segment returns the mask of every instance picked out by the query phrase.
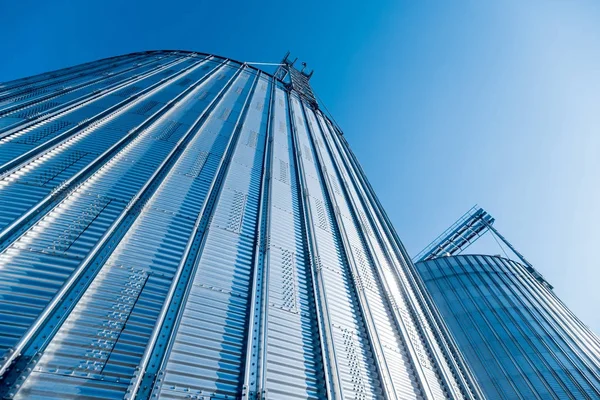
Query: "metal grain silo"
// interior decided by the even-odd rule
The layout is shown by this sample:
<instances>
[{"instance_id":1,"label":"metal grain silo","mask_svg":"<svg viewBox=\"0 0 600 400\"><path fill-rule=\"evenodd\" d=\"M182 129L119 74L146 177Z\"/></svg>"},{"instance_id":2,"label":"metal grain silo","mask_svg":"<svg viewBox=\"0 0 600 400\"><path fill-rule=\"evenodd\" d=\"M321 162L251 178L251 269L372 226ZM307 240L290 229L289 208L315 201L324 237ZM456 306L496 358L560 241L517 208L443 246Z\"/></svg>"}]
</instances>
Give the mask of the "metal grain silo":
<instances>
[{"instance_id":1,"label":"metal grain silo","mask_svg":"<svg viewBox=\"0 0 600 400\"><path fill-rule=\"evenodd\" d=\"M485 396L490 399L600 399L600 339L572 313L556 295L553 288L533 266L492 226L494 219L483 210L473 208L416 257L420 261L415 264L430 297L430 301L439 311ZM517 261L502 256L458 254L485 232L489 232L506 245Z\"/></svg>"},{"instance_id":2,"label":"metal grain silo","mask_svg":"<svg viewBox=\"0 0 600 400\"><path fill-rule=\"evenodd\" d=\"M600 341L558 298L544 282L537 279L521 264L502 257L483 255L462 255L450 257L442 257L416 264L418 269L437 306L470 366L487 398L510 399L564 398L593 399L600 397Z\"/></svg>"},{"instance_id":3,"label":"metal grain silo","mask_svg":"<svg viewBox=\"0 0 600 400\"><path fill-rule=\"evenodd\" d=\"M179 51L150 51L101 60L0 85L0 392L5 398L88 399L131 398L408 399L480 398L480 392L435 310L427 306L413 266L338 127L321 111L308 82L310 77L286 57L275 74L266 73L247 64L207 54Z\"/></svg>"}]
</instances>

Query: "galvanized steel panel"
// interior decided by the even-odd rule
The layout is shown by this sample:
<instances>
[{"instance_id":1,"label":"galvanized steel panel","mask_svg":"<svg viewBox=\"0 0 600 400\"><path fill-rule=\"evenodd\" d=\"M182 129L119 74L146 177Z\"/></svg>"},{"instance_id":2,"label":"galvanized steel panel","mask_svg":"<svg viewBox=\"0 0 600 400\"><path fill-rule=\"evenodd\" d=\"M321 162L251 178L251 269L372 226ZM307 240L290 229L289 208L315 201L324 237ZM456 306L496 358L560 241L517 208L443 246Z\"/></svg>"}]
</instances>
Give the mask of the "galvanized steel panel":
<instances>
[{"instance_id":1,"label":"galvanized steel panel","mask_svg":"<svg viewBox=\"0 0 600 400\"><path fill-rule=\"evenodd\" d=\"M211 55L176 51L160 51L126 55L6 83L0 89L0 314L1 395L16 398L208 398L373 399L385 397L410 398L474 398L462 382L441 380L441 371L460 374L441 354L437 328L429 323L406 263L397 253L399 245L392 236L344 143L329 120L292 86L244 64Z\"/></svg>"},{"instance_id":2,"label":"galvanized steel panel","mask_svg":"<svg viewBox=\"0 0 600 400\"><path fill-rule=\"evenodd\" d=\"M586 327L561 303L550 289L541 283L521 264L501 257L460 255L452 257L445 257L415 264L423 278L463 353L470 364L485 394L492 398L509 398L517 396L552 398L597 398L600 394L600 374L599 339Z\"/></svg>"}]
</instances>

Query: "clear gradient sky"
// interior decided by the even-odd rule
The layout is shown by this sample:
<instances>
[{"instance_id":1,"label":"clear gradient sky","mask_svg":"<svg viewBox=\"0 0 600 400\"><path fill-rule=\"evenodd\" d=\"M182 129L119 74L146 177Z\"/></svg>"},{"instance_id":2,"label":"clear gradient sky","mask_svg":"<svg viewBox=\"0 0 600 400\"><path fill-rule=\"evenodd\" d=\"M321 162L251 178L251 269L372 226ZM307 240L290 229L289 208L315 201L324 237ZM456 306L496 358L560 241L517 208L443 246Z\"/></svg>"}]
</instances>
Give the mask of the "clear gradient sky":
<instances>
[{"instance_id":1,"label":"clear gradient sky","mask_svg":"<svg viewBox=\"0 0 600 400\"><path fill-rule=\"evenodd\" d=\"M343 129L409 252L415 254L476 202L497 218L496 226L555 287L556 294L594 331L600 334L600 261L600 83L600 2L596 1L402 1L261 1L257 2L211 1L22 1L1 3L0 82L123 53L153 49L184 49L213 53L244 61L279 61L288 49L315 70L312 86Z\"/></svg>"}]
</instances>

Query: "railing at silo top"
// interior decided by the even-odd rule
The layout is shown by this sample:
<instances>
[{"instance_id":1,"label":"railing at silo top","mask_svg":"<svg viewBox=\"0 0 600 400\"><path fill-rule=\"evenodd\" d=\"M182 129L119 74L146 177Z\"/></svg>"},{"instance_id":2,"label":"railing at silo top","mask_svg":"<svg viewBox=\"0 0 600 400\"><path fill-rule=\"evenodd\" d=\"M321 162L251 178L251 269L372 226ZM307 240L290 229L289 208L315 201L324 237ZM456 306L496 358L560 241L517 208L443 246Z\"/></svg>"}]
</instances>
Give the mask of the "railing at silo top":
<instances>
[{"instance_id":1,"label":"railing at silo top","mask_svg":"<svg viewBox=\"0 0 600 400\"><path fill-rule=\"evenodd\" d=\"M473 243L480 237L488 231L494 222L494 218L481 208L479 208L475 205L413 258L414 262L424 261L446 255L452 255L460 253Z\"/></svg>"},{"instance_id":2,"label":"railing at silo top","mask_svg":"<svg viewBox=\"0 0 600 400\"><path fill-rule=\"evenodd\" d=\"M493 225L495 219L483 209L475 205L421 251L413 258L413 262L417 262L429 260L444 256L450 256L459 254L485 234L490 231L500 248L504 251L498 239L504 243L535 279L550 289L554 288L545 279L521 253L502 235L498 231Z\"/></svg>"}]
</instances>

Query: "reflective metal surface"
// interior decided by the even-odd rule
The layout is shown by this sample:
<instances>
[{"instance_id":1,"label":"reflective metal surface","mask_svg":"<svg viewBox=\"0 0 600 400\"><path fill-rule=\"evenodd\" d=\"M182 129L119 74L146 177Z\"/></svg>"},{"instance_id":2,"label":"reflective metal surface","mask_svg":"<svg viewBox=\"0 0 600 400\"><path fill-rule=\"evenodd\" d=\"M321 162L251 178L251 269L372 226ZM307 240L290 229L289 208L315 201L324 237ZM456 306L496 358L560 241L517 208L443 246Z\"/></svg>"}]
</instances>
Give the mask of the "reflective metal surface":
<instances>
[{"instance_id":1,"label":"reflective metal surface","mask_svg":"<svg viewBox=\"0 0 600 400\"><path fill-rule=\"evenodd\" d=\"M557 297L551 289L525 266L511 260L495 256L461 255L419 262L416 266L435 303L445 320L475 375L486 396L493 399L600 399L600 339L585 326Z\"/></svg>"},{"instance_id":2,"label":"reflective metal surface","mask_svg":"<svg viewBox=\"0 0 600 400\"><path fill-rule=\"evenodd\" d=\"M285 80L286 70L280 79L242 63L206 54L178 51L156 51L115 57L0 85L0 394L6 398L60 399L71 398L105 399L122 398L416 399L481 398L481 393L435 309L429 309L415 270L340 131L312 100L308 102ZM289 64L284 67L308 91L309 77Z\"/></svg>"}]
</instances>

